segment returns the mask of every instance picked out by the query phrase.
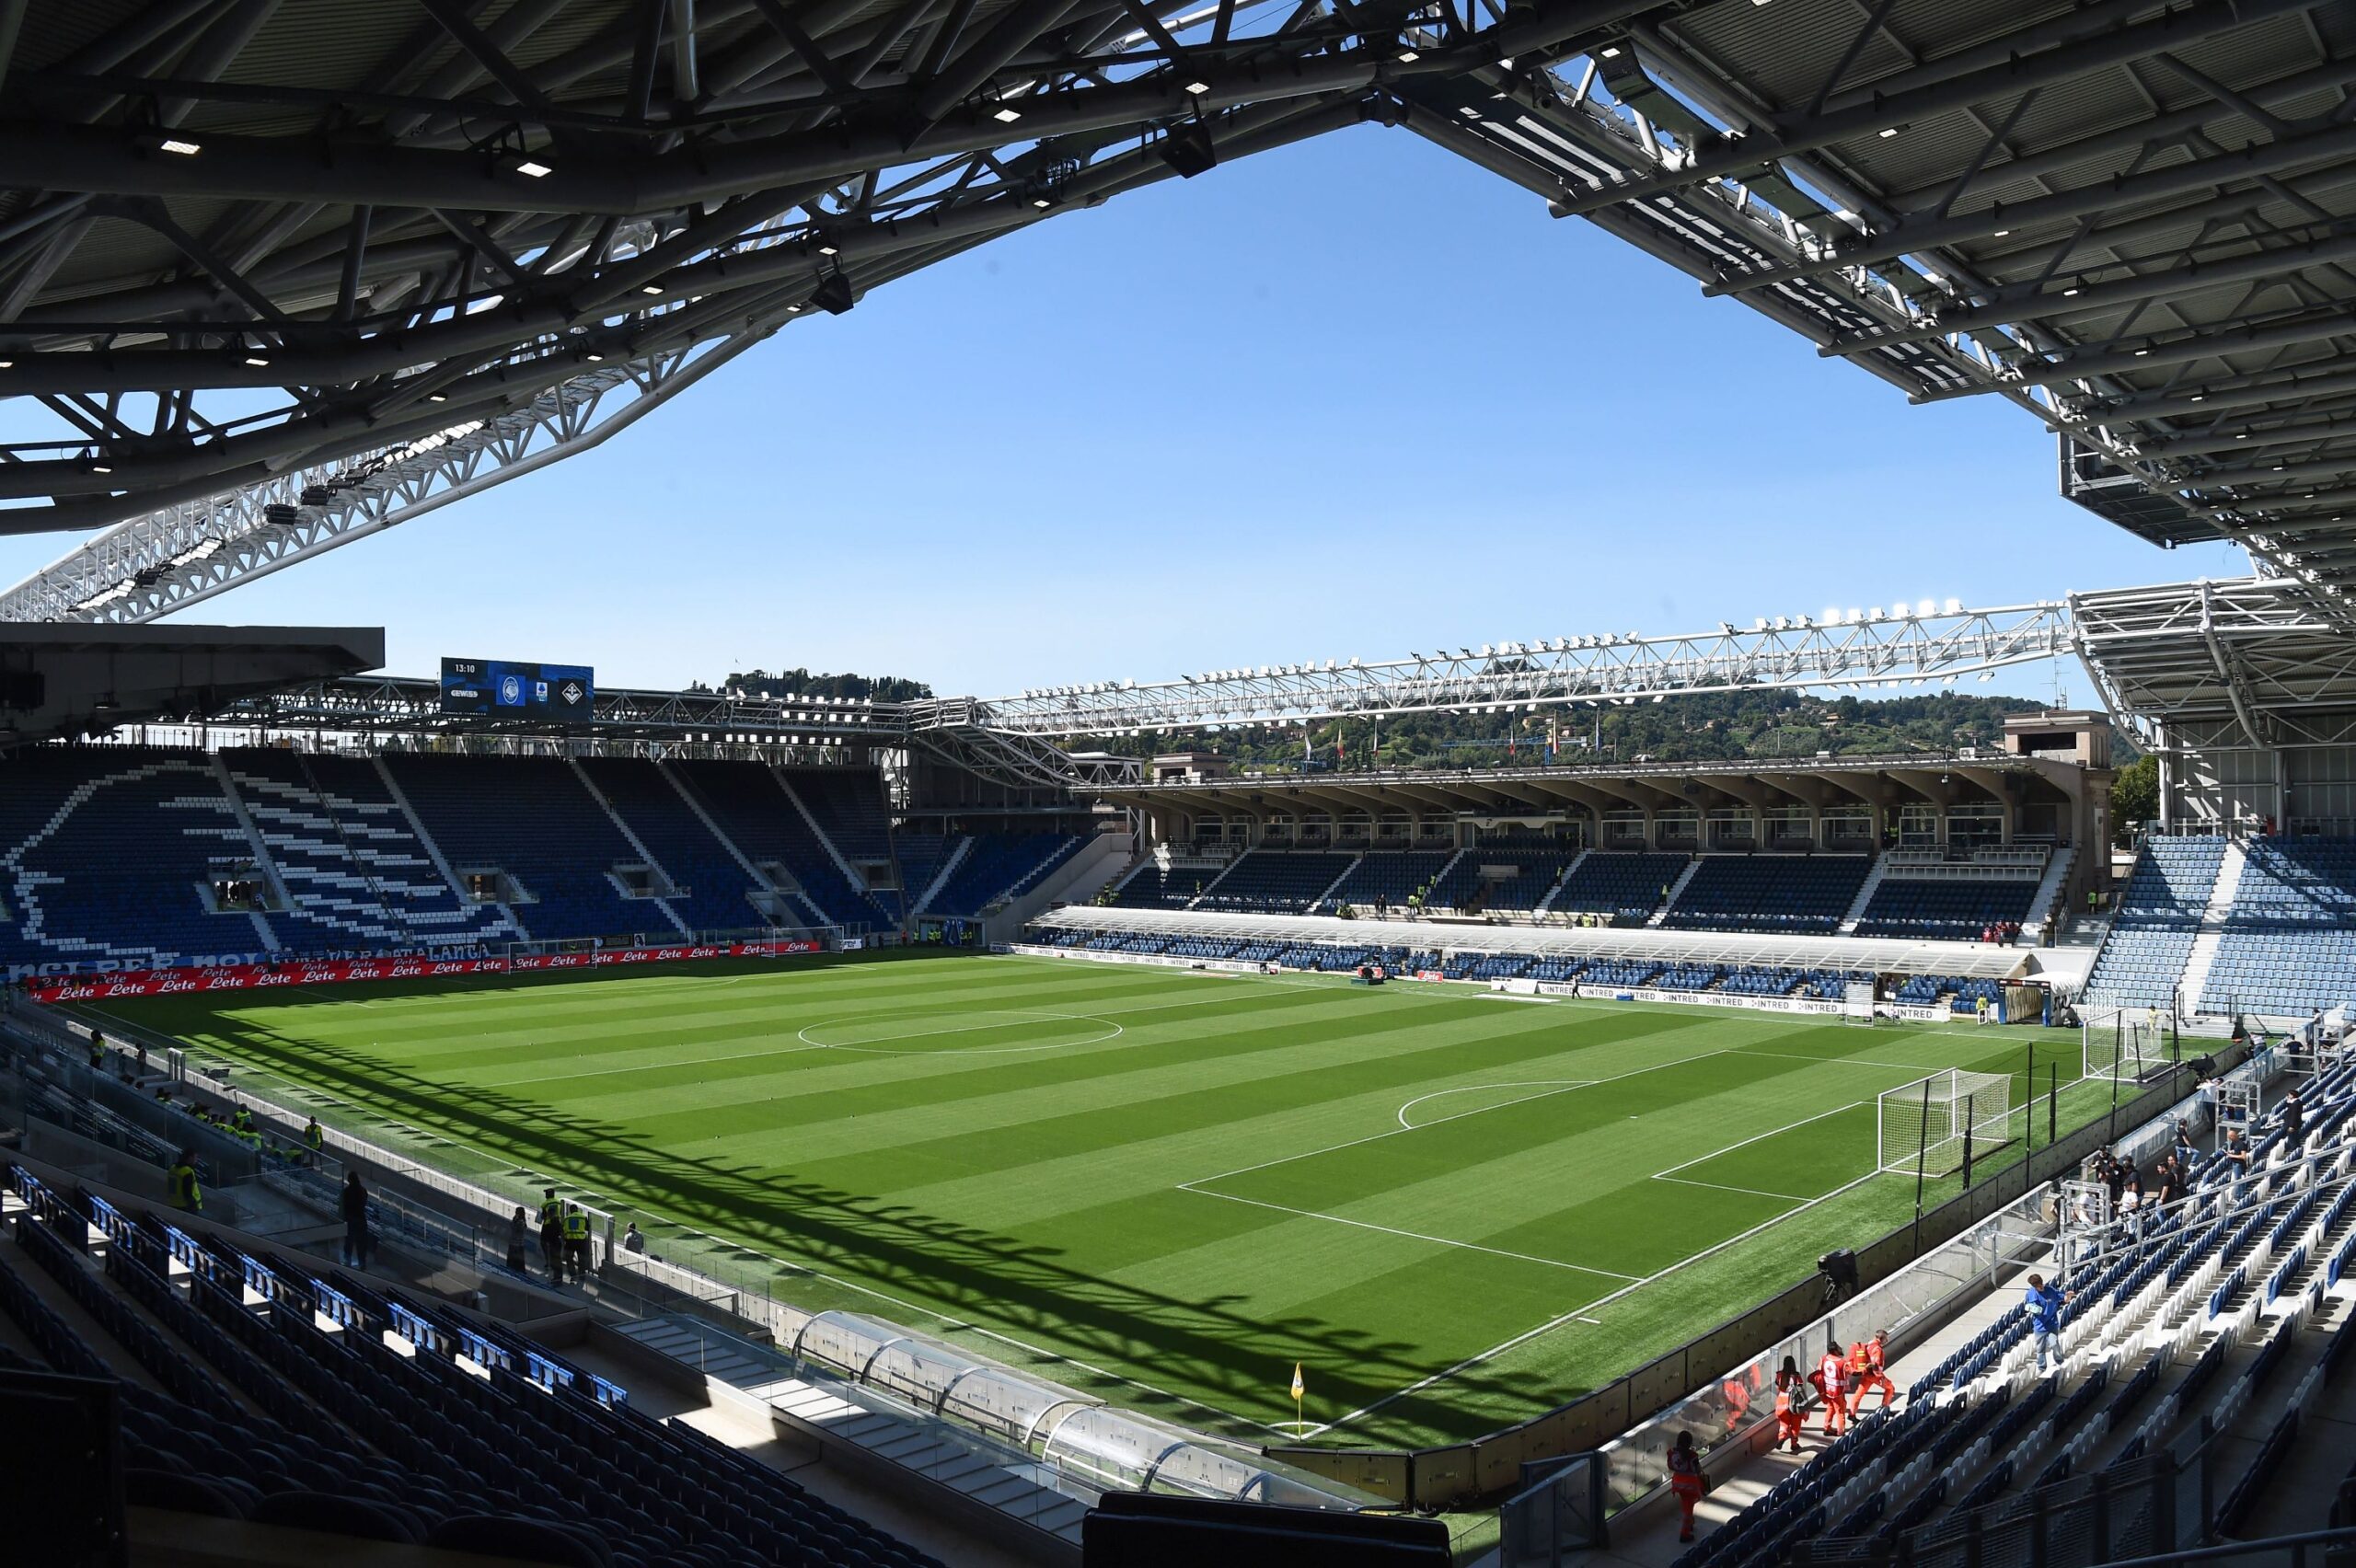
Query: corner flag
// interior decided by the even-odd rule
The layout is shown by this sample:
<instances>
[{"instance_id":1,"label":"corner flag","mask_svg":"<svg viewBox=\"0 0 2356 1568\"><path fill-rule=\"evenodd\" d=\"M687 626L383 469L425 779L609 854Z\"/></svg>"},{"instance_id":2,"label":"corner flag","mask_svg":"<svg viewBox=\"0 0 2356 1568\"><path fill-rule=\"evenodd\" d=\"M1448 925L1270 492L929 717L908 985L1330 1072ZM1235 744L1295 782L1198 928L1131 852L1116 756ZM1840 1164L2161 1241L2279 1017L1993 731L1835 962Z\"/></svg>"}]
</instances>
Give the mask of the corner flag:
<instances>
[{"instance_id":1,"label":"corner flag","mask_svg":"<svg viewBox=\"0 0 2356 1568\"><path fill-rule=\"evenodd\" d=\"M1305 1393L1305 1386L1301 1364L1297 1362L1290 1387L1290 1395L1298 1402L1303 1400Z\"/></svg>"}]
</instances>

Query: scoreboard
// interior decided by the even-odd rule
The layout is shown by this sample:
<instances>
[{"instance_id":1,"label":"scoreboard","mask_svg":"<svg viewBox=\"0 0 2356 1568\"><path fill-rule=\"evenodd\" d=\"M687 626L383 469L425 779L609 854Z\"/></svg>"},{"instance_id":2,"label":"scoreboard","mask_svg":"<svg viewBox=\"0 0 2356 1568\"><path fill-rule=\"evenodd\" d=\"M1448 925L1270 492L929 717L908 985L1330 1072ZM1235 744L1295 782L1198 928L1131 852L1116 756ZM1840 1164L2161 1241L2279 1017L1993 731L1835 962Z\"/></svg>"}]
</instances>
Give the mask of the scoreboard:
<instances>
[{"instance_id":1,"label":"scoreboard","mask_svg":"<svg viewBox=\"0 0 2356 1568\"><path fill-rule=\"evenodd\" d=\"M446 658L442 663L440 711L446 715L536 719L560 722L588 722L594 718L594 672L591 667Z\"/></svg>"}]
</instances>

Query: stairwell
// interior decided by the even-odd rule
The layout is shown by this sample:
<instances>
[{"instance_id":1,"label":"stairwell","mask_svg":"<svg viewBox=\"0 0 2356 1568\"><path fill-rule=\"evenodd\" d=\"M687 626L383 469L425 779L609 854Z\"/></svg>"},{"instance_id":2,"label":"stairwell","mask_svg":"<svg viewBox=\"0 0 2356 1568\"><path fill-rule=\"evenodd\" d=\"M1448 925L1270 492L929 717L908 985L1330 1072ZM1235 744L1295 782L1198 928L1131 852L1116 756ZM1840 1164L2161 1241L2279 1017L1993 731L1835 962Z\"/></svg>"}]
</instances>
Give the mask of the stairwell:
<instances>
[{"instance_id":1,"label":"stairwell","mask_svg":"<svg viewBox=\"0 0 2356 1568\"><path fill-rule=\"evenodd\" d=\"M771 767L769 773L852 889L864 895L868 886L867 878L844 857L780 769Z\"/></svg>"},{"instance_id":2,"label":"stairwell","mask_svg":"<svg viewBox=\"0 0 2356 1568\"><path fill-rule=\"evenodd\" d=\"M2239 839L2229 839L2178 988L2179 1002L2189 1014L2202 1012L2203 991L2221 948L2225 927L2248 860L2244 845Z\"/></svg>"},{"instance_id":3,"label":"stairwell","mask_svg":"<svg viewBox=\"0 0 2356 1568\"><path fill-rule=\"evenodd\" d=\"M1591 848L1584 848L1565 867L1533 911L1533 916L1542 919L1551 914L1553 902L1592 852ZM1449 866L1453 867L1455 861L1451 860Z\"/></svg>"},{"instance_id":4,"label":"stairwell","mask_svg":"<svg viewBox=\"0 0 2356 1568\"><path fill-rule=\"evenodd\" d=\"M1689 859L1683 870L1669 888L1668 894L1659 906L1646 917L1646 926L1657 928L1663 925L1667 914L1675 907L1676 902L1697 872L1703 862L1701 857L1697 856Z\"/></svg>"},{"instance_id":5,"label":"stairwell","mask_svg":"<svg viewBox=\"0 0 2356 1568\"><path fill-rule=\"evenodd\" d=\"M945 886L964 860L970 857L976 842L969 836L961 836L953 849L907 910L908 917L914 918L924 911Z\"/></svg>"},{"instance_id":6,"label":"stairwell","mask_svg":"<svg viewBox=\"0 0 2356 1568\"><path fill-rule=\"evenodd\" d=\"M1246 850L1235 856L1223 866L1210 882L1203 887L1195 897L1184 906L1192 911L1201 904L1202 899L1217 890L1218 886L1253 852Z\"/></svg>"},{"instance_id":7,"label":"stairwell","mask_svg":"<svg viewBox=\"0 0 2356 1568\"><path fill-rule=\"evenodd\" d=\"M281 905L291 906L294 902L294 895L241 795L221 753L216 752L211 755L212 768L237 823L246 838L265 882ZM271 942L271 951L278 949L274 935ZM269 930L263 922L261 929Z\"/></svg>"},{"instance_id":8,"label":"stairwell","mask_svg":"<svg viewBox=\"0 0 2356 1568\"><path fill-rule=\"evenodd\" d=\"M2049 928L2060 915L2060 905L2075 857L2074 848L2062 847L2051 853L2030 904L2031 918L2024 922L2021 936L2028 945L2042 945Z\"/></svg>"},{"instance_id":9,"label":"stairwell","mask_svg":"<svg viewBox=\"0 0 2356 1568\"><path fill-rule=\"evenodd\" d=\"M654 879L663 888L676 892L678 884L659 863L582 766L577 757L567 757L567 763L578 782L615 825L636 854L648 867ZM680 935L692 939L696 932L664 897L658 896L652 899Z\"/></svg>"},{"instance_id":10,"label":"stairwell","mask_svg":"<svg viewBox=\"0 0 2356 1568\"><path fill-rule=\"evenodd\" d=\"M1842 936L1853 935L1886 876L1888 864L1887 856L1877 853L1874 863L1857 894L1836 927L1836 934Z\"/></svg>"},{"instance_id":11,"label":"stairwell","mask_svg":"<svg viewBox=\"0 0 2356 1568\"><path fill-rule=\"evenodd\" d=\"M775 891L771 879L766 876L723 830L687 779L673 769L667 762L657 761L657 771L667 781L696 817L744 871L755 888Z\"/></svg>"},{"instance_id":12,"label":"stairwell","mask_svg":"<svg viewBox=\"0 0 2356 1568\"><path fill-rule=\"evenodd\" d=\"M463 885L445 855L393 776L381 755L375 755L370 760L389 798L401 813L401 817L461 905L468 903ZM513 907L502 902L493 905L522 940L532 940L528 930Z\"/></svg>"},{"instance_id":13,"label":"stairwell","mask_svg":"<svg viewBox=\"0 0 2356 1568\"><path fill-rule=\"evenodd\" d=\"M1365 857L1362 853L1353 857L1343 871L1325 887L1316 899L1311 901L1307 907L1307 912L1314 913L1325 907L1334 897L1336 891L1364 862Z\"/></svg>"}]
</instances>

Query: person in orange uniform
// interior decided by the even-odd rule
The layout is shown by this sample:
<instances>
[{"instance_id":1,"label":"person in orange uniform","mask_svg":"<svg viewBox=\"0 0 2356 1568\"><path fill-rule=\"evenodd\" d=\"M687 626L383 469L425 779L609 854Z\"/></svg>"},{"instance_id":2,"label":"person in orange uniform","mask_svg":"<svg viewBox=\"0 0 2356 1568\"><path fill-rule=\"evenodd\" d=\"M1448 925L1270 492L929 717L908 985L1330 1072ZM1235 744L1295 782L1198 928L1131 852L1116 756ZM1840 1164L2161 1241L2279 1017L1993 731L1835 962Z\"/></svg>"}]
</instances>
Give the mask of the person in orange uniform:
<instances>
[{"instance_id":1,"label":"person in orange uniform","mask_svg":"<svg viewBox=\"0 0 2356 1568\"><path fill-rule=\"evenodd\" d=\"M1751 1389L1750 1381L1743 1374L1738 1373L1727 1378L1721 1388L1726 1401L1725 1431L1729 1436L1739 1431L1748 1423L1751 1403Z\"/></svg>"},{"instance_id":2,"label":"person in orange uniform","mask_svg":"<svg viewBox=\"0 0 2356 1568\"><path fill-rule=\"evenodd\" d=\"M1807 1381L1797 1368L1795 1358L1787 1355L1776 1375L1774 1411L1777 1431L1770 1451L1788 1442L1791 1453L1800 1453L1800 1437L1805 1418L1799 1405Z\"/></svg>"},{"instance_id":3,"label":"person in orange uniform","mask_svg":"<svg viewBox=\"0 0 2356 1568\"><path fill-rule=\"evenodd\" d=\"M1886 1371L1886 1329L1877 1329L1872 1337L1853 1348L1851 1360L1853 1394L1851 1411L1853 1417L1860 1412L1865 1394L1877 1389L1883 1394L1884 1409L1895 1402L1897 1389Z\"/></svg>"},{"instance_id":4,"label":"person in orange uniform","mask_svg":"<svg viewBox=\"0 0 2356 1568\"><path fill-rule=\"evenodd\" d=\"M1837 1342L1831 1343L1819 1361L1818 1371L1825 1401L1825 1435L1833 1435L1845 1432L1847 1422L1847 1359Z\"/></svg>"},{"instance_id":5,"label":"person in orange uniform","mask_svg":"<svg viewBox=\"0 0 2356 1568\"><path fill-rule=\"evenodd\" d=\"M1667 1458L1670 1488L1680 1505L1681 1516L1680 1542L1691 1542L1694 1538L1693 1521L1696 1507L1709 1487L1690 1429L1680 1431Z\"/></svg>"}]
</instances>

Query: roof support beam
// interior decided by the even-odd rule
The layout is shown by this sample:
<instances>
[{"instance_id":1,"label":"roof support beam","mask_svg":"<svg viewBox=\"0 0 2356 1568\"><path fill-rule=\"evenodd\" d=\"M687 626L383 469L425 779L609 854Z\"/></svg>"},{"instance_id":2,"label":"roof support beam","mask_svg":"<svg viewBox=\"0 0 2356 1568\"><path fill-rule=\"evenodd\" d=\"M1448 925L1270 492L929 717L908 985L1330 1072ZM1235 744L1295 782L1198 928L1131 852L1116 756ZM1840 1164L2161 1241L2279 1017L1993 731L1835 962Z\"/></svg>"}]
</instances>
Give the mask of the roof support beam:
<instances>
[{"instance_id":1,"label":"roof support beam","mask_svg":"<svg viewBox=\"0 0 2356 1568\"><path fill-rule=\"evenodd\" d=\"M1809 118L1774 136L1723 138L1695 151L1682 166L1650 176L1605 185L1565 201L1559 215L1581 215L1600 206L1631 201L1772 165L1784 158L1972 105L2188 45L2270 15L2306 8L2314 0L2211 0L2024 57L2015 56L1912 90L1877 90L1864 100Z\"/></svg>"}]
</instances>

